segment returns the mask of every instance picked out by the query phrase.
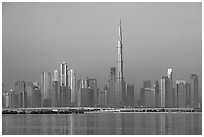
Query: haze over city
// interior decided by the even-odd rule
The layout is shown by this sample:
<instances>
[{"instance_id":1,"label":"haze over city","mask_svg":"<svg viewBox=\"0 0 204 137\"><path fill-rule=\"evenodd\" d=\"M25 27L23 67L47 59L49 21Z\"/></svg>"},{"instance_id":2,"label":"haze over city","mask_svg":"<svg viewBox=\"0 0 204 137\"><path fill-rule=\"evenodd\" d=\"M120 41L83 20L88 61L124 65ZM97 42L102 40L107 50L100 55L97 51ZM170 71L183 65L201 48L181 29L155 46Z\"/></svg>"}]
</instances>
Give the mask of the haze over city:
<instances>
[{"instance_id":1,"label":"haze over city","mask_svg":"<svg viewBox=\"0 0 204 137\"><path fill-rule=\"evenodd\" d=\"M167 68L173 68L173 78L175 86L175 80L180 79L188 80L191 73L197 73L199 80L199 92L201 95L202 79L202 53L201 49L202 45L202 18L201 9L202 3L3 3L2 26L3 35L2 52L2 81L6 89L13 88L15 81L19 80L34 81L40 81L40 74L44 71L52 71L59 68L60 63L65 61L69 68L75 69L77 78L86 76L98 79L98 87L102 88L109 78L110 67L117 66L117 48L119 19L122 18L123 35L124 79L129 83L135 84L135 90L139 90L144 79L160 80L162 76L167 74Z\"/></svg>"}]
</instances>

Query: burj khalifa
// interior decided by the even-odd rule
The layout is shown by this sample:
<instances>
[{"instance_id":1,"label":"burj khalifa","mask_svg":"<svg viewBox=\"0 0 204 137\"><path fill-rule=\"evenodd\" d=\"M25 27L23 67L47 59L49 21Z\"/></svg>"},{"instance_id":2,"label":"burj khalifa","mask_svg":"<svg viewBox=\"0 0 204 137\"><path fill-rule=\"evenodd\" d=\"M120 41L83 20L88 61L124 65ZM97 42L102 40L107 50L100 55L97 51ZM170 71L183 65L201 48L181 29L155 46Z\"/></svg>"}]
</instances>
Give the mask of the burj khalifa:
<instances>
[{"instance_id":1,"label":"burj khalifa","mask_svg":"<svg viewBox=\"0 0 204 137\"><path fill-rule=\"evenodd\" d=\"M118 67L117 70L117 89L116 93L117 91L116 96L117 96L116 99L117 97L116 102L116 106L121 107L125 106L125 83L123 75L123 43L122 30L121 17L120 20L119 33L119 37L117 49L117 53L118 57L117 62Z\"/></svg>"}]
</instances>

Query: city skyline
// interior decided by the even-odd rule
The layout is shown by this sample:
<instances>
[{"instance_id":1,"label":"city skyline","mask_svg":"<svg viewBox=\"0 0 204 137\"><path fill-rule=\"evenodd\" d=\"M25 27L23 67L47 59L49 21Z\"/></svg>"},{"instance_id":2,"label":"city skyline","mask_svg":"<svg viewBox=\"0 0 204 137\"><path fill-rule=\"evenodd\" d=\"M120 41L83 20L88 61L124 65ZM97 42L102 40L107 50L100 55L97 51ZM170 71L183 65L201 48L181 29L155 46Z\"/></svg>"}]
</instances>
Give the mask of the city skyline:
<instances>
[{"instance_id":1,"label":"city skyline","mask_svg":"<svg viewBox=\"0 0 204 137\"><path fill-rule=\"evenodd\" d=\"M62 61L66 62L69 68L75 69L77 75L93 77L97 79L100 90L107 81L110 67L116 66L117 55L116 51L118 31L118 22L120 15L120 9L122 9L122 15L124 39L124 73L127 83L135 83L135 90L139 89L143 79L159 80L165 73L167 68L174 68L173 83L175 87L175 80L180 79L189 79L189 74L194 73L198 74L199 80L199 94L201 94L202 77L201 46L201 17L201 4L197 3L188 4L186 3L172 3L168 4L164 3L137 3L131 4L111 3L95 4L97 3L84 4L68 3L64 5L58 4L43 3L42 5L26 3L19 4L11 3L13 4L3 3L3 27L2 66L3 82L8 90L17 80L34 81L40 81L40 74L44 71L53 71L54 68L59 70L58 66ZM67 6L78 7L77 13L71 8L71 12L62 12L67 10ZM18 17L22 20L16 21L15 16L24 10L29 11ZM160 17L165 17L168 15L169 22L160 19ZM167 15L161 13L155 7L160 7ZM142 12L138 12L130 13L135 7ZM77 25L71 23L73 29L71 29L70 22L73 18ZM57 12L48 13L54 6ZM109 16L103 15L108 11L112 11ZM38 31L31 31L29 27L34 27ZM70 16L70 20L65 20L66 15ZM142 14L131 19L134 14ZM158 31L157 36L153 36L154 31ZM162 59L158 56L153 56L161 53ZM178 12L176 18L172 13ZM104 11L103 7L107 7L107 11ZM54 21L55 18L60 19L60 21ZM146 25L141 25L142 21L146 23ZM168 35L162 37L161 33ZM97 13L91 13L95 9ZM148 20L154 21L148 24ZM183 10L179 10L176 8L183 8ZM100 8L96 10L98 4ZM86 19L82 23L81 19ZM162 48L162 44L167 45ZM193 27L189 24L195 24ZM68 35L70 39L66 40ZM142 5L144 9L140 9ZM181 15L184 19L180 19ZM54 30L50 30L53 26ZM138 27L144 29L142 31ZM22 31L18 30L22 27ZM55 41L51 40L55 37ZM51 47L47 47L50 43ZM156 24L161 21L161 24ZM152 58L151 53L154 53ZM179 39L178 37L184 35ZM94 17L92 20L90 17ZM136 30L140 30L138 33ZM138 19L136 17L141 17Z\"/></svg>"},{"instance_id":2,"label":"city skyline","mask_svg":"<svg viewBox=\"0 0 204 137\"><path fill-rule=\"evenodd\" d=\"M161 89L158 82L156 79L155 84L151 84L151 80L143 80L143 87L140 91L140 95L136 98L134 96L135 92L134 88L134 84L124 83L124 94L120 95L121 90L120 92L119 88L121 87L116 79L116 75L115 68L111 68L110 73L110 78L108 84L105 84L103 89L97 89L97 79L85 77L79 79L75 79L75 74L73 69L68 70L64 61L60 66L62 70L61 72L65 72L65 74L61 73L56 74L56 70L55 69L53 75L49 72L42 72L41 77L40 83L36 82L22 81L16 81L15 85L15 89L11 89L9 92L3 89L2 96L2 104L3 108L25 108L48 107L91 107L104 107L119 108L123 107L134 108L143 107L150 108L177 108L186 109L193 108L198 109L202 108L202 100L199 100L198 91L198 76L195 74L191 74L189 80L176 80L176 87L173 87L172 83L173 73L173 69L168 69L167 75L161 77ZM71 80L66 82L66 80L61 84L63 78ZM64 85L64 83L69 83L71 84ZM64 67L67 70L63 70ZM59 81L55 79L60 79Z\"/></svg>"},{"instance_id":3,"label":"city skyline","mask_svg":"<svg viewBox=\"0 0 204 137\"><path fill-rule=\"evenodd\" d=\"M14 90L6 91L3 86L2 91L2 103L3 108L30 108L38 106L43 107L103 107L120 108L125 107L132 108L136 107L159 108L190 108L197 109L202 107L202 100L199 99L198 88L198 78L197 74L190 74L190 78L187 82L187 84L185 80L176 80L176 91L173 85L173 69L169 68L167 71L167 75L162 76L161 81L161 88L159 88L159 84L156 79L154 85L151 84L151 80L147 79L143 81L143 88L140 89L139 96L135 97L134 84L130 84L126 83L123 74L123 38L121 18L120 17L119 32L119 36L117 50L118 57L117 62L117 69L114 67L110 68L110 72L109 76L108 83L104 85L103 89L99 89L97 86L97 79L93 78L84 77L77 80L73 69L68 68L67 63L63 61L60 65L60 71L54 69L53 72L42 72L40 84L31 82L21 81L16 81ZM42 103L39 103L33 100L37 98Z\"/></svg>"}]
</instances>

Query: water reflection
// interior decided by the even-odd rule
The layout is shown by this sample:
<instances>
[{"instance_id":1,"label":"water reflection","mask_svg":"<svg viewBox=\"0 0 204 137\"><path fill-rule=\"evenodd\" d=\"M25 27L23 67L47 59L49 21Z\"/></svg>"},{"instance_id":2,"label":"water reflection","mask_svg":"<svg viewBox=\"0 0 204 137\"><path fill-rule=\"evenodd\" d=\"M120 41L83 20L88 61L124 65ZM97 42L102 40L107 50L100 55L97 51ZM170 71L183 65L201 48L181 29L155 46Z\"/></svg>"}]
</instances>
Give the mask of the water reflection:
<instances>
[{"instance_id":1,"label":"water reflection","mask_svg":"<svg viewBox=\"0 0 204 137\"><path fill-rule=\"evenodd\" d=\"M2 115L2 134L44 134L48 135L55 134L87 134L112 135L116 134L120 135L125 134L125 135L138 134L144 135L149 134L160 134L164 135L171 134L202 134L202 114L178 113L174 114L174 113L128 113L91 113L87 114L51 115Z\"/></svg>"}]
</instances>

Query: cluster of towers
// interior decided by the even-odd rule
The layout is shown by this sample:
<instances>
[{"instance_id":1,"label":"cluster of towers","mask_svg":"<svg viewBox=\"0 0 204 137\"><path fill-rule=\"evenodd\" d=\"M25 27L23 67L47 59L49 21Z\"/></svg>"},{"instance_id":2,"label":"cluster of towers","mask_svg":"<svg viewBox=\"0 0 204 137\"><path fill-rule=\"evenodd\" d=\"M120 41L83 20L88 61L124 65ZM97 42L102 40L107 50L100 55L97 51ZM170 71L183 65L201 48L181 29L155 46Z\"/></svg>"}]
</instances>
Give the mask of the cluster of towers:
<instances>
[{"instance_id":1,"label":"cluster of towers","mask_svg":"<svg viewBox=\"0 0 204 137\"><path fill-rule=\"evenodd\" d=\"M123 74L123 42L122 27L121 20L120 18L119 32L119 36L117 50L118 59L117 60L117 70L116 67L112 67L110 70L110 77L108 83L109 87L108 101L108 106L113 107L122 107L126 106L133 107L134 105L134 84L126 84Z\"/></svg>"},{"instance_id":2,"label":"cluster of towers","mask_svg":"<svg viewBox=\"0 0 204 137\"><path fill-rule=\"evenodd\" d=\"M161 80L161 107L169 107L188 108L199 108L200 106L199 107L198 89L198 77L196 74L192 74L190 75L190 79L187 83L185 80L177 80L176 83L176 90L173 86L172 73L172 69L168 69L168 74L167 76L163 76Z\"/></svg>"},{"instance_id":3,"label":"cluster of towers","mask_svg":"<svg viewBox=\"0 0 204 137\"><path fill-rule=\"evenodd\" d=\"M107 102L109 102L109 106L114 107L133 107L137 106L142 107L151 107L174 108L201 108L198 96L198 76L195 74L191 74L190 78L190 82L186 82L183 80L177 80L176 83L176 90L173 86L173 69L168 69L167 76L163 76L161 79L161 87L160 89L159 83L160 82L156 80L153 89L151 85L151 80L144 80L144 84L143 88L141 88L140 92L140 96L139 100L135 106L135 103L136 99L134 97L134 84L126 84L123 75L123 40L122 33L121 18L120 20L119 33L119 37L117 49L118 57L117 63L118 69L114 68L113 66L110 70L109 89L108 96L110 101Z\"/></svg>"},{"instance_id":4,"label":"cluster of towers","mask_svg":"<svg viewBox=\"0 0 204 137\"><path fill-rule=\"evenodd\" d=\"M63 62L60 66L60 70L54 70L53 73L49 72L42 72L40 84L39 82L16 81L15 88L7 92L3 92L2 101L3 107L8 108L23 108L28 107L26 108L45 107L64 107L73 106L90 107L94 107L100 105L100 102L97 100L104 100L100 93L104 93L97 88L97 81L95 78L91 78L85 77L78 80L76 79L76 75L73 69L68 69L67 63Z\"/></svg>"},{"instance_id":5,"label":"cluster of towers","mask_svg":"<svg viewBox=\"0 0 204 137\"><path fill-rule=\"evenodd\" d=\"M173 78L172 80L173 74L173 69L168 69L167 75L166 76L162 76L160 86L158 80L156 80L152 88L151 81L152 80L144 80L143 84L143 88L140 89L140 98L138 102L138 106L143 107L153 107L172 108L201 108L198 95L198 76L195 74L191 74L189 79L188 82L184 80L176 80L176 85L174 88L173 83Z\"/></svg>"},{"instance_id":6,"label":"cluster of towers","mask_svg":"<svg viewBox=\"0 0 204 137\"><path fill-rule=\"evenodd\" d=\"M5 93L4 94L4 98L5 102L4 103L5 107L36 107L52 107L63 106L74 105L76 100L75 94L76 86L76 74L75 74L73 69L68 70L67 64L64 61L60 66L60 71L56 70L53 71L53 75L51 72L42 72L41 76L41 80L39 84L39 82L35 82L17 81L15 84L15 88Z\"/></svg>"}]
</instances>

